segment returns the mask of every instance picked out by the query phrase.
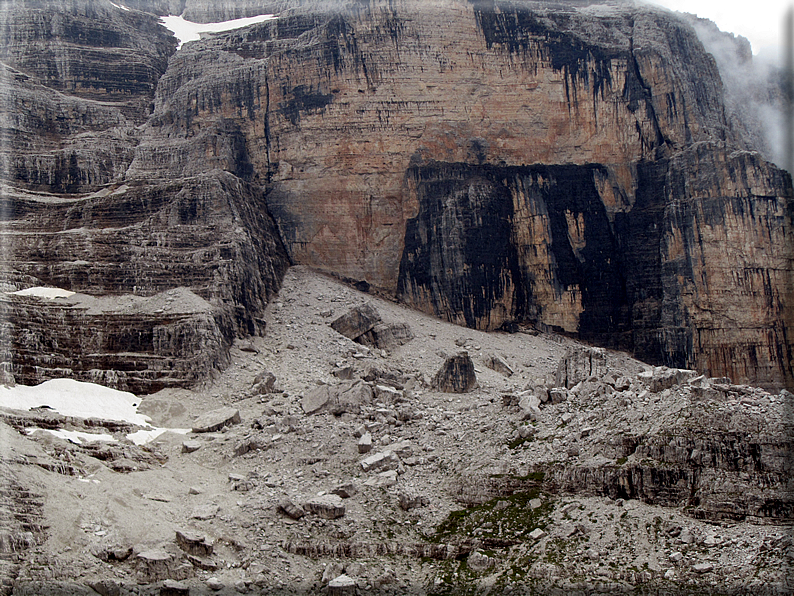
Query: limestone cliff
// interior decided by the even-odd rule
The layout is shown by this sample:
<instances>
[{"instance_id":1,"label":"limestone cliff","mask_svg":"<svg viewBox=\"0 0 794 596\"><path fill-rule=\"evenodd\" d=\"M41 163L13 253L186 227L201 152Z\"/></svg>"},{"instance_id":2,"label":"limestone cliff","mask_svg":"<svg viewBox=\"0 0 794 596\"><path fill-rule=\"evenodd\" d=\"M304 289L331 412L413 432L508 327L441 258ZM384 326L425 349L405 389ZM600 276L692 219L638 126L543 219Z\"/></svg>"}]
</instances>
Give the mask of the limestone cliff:
<instances>
[{"instance_id":1,"label":"limestone cliff","mask_svg":"<svg viewBox=\"0 0 794 596\"><path fill-rule=\"evenodd\" d=\"M3 152L4 178L0 256L5 291L37 286L54 286L86 295L73 303L9 296L0 298L3 367L13 380L30 384L62 375L144 393L166 386L193 384L228 362L228 349L235 336L264 333L263 313L269 297L277 290L288 261L264 202L262 188L203 162L191 172L184 171L163 180L136 180L126 175L140 139L140 126L148 120L155 87L177 45L173 36L150 14L118 8L107 2L34 2L0 7L7 46L2 49ZM179 296L194 296L185 305ZM235 160L246 162L238 150Z\"/></svg>"},{"instance_id":2,"label":"limestone cliff","mask_svg":"<svg viewBox=\"0 0 794 596\"><path fill-rule=\"evenodd\" d=\"M218 151L215 128L220 121L247 145L252 178L268 182L267 201L292 259L352 280L361 280L412 305L455 322L489 330L520 322L565 331L602 344L624 348L653 363L696 367L711 374L764 383L791 383L790 201L790 178L762 159L726 117L720 75L688 23L655 8L620 4L556 5L528 2L446 2L429 5L405 1L350 3L345 10L294 8L273 21L187 46L175 56L158 89L155 114L131 169L137 175L162 176L191 167L201 155L239 169L229 150Z\"/></svg>"},{"instance_id":3,"label":"limestone cliff","mask_svg":"<svg viewBox=\"0 0 794 596\"><path fill-rule=\"evenodd\" d=\"M661 9L629 3L375 0L369 1L238 3L140 1L130 5L157 13L195 10L199 21L278 11L278 19L189 43L171 57L154 93L152 115L132 133L135 142L118 146L114 172L94 179L148 185L224 170L241 183L266 194L258 213L272 213L290 260L359 282L448 320L487 330L526 324L563 331L600 344L623 348L646 360L769 385L792 384L791 178L760 157L725 110L720 74L689 23ZM74 178L83 178L91 159L116 147L110 141L76 162ZM31 190L76 191L27 179L20 175L12 181ZM263 262L287 262L271 240ZM255 225L247 245L257 250ZM102 111L95 119L119 117Z\"/></svg>"}]
</instances>

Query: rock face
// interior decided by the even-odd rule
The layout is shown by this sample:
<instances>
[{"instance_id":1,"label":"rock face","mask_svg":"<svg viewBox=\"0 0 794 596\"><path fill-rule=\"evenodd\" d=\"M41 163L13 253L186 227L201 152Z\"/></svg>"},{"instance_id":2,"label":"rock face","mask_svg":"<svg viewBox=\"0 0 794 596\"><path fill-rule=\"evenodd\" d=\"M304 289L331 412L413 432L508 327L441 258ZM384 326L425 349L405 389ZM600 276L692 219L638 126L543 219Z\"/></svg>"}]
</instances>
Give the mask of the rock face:
<instances>
[{"instance_id":1,"label":"rock face","mask_svg":"<svg viewBox=\"0 0 794 596\"><path fill-rule=\"evenodd\" d=\"M157 15L172 12L205 21L276 11L280 18L185 45L179 52L152 15L114 8L109 2L39 3L9 11L10 43L5 53L6 102L17 102L10 130L13 166L3 176L17 188L14 206L4 215L16 250L4 256L10 288L58 283L76 291L148 295L162 289L157 280L187 287L230 317L236 334L261 332L261 311L290 260L365 284L449 321L487 330L524 324L566 332L604 346L625 349L650 362L770 386L792 385L791 180L749 147L736 117L726 118L719 72L687 21L648 6L409 0L361 2L208 2L204 0L134 0L131 6ZM113 66L129 49L132 30L142 36L135 76L119 91ZM68 51L63 77L52 52L35 55L34 48L75 46L97 48L85 73ZM124 230L124 244L107 246L97 230ZM59 226L32 227L45 208ZM104 211L126 215L141 210L125 227ZM45 16L47 10L63 12L68 28ZM218 190L181 193L176 187L193 185ZM129 203L111 194L124 183ZM21 40L45 38L43 47Z\"/></svg>"},{"instance_id":2,"label":"rock face","mask_svg":"<svg viewBox=\"0 0 794 596\"><path fill-rule=\"evenodd\" d=\"M277 288L289 262L264 204L262 187L228 172L201 166L191 173L179 171L167 179L133 178L126 174L140 139L140 126L147 121L156 86L175 48L174 40L152 15L115 8L110 2L76 1L7 4L0 8L4 30L3 75L0 97L9 120L0 145L4 164L4 206L1 213L3 240L0 262L3 291L49 285L81 293L81 297L65 302L2 295L2 363L11 380L32 384L57 376L68 376L146 394L164 387L192 385L228 363L228 350L235 336L264 333L264 307Z\"/></svg>"},{"instance_id":3,"label":"rock face","mask_svg":"<svg viewBox=\"0 0 794 596\"><path fill-rule=\"evenodd\" d=\"M461 352L458 354L448 358L446 360L435 376L432 383L433 387L443 392L450 393L465 393L470 391L476 387L477 383L474 365L470 357L467 352Z\"/></svg>"}]
</instances>

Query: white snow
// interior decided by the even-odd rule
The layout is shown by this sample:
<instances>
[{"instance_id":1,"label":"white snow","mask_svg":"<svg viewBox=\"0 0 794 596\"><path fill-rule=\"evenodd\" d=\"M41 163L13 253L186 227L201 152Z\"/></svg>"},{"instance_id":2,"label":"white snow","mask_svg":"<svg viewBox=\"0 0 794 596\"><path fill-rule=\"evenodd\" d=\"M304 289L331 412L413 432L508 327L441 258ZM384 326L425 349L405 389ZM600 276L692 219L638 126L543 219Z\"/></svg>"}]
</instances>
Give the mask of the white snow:
<instances>
[{"instance_id":1,"label":"white snow","mask_svg":"<svg viewBox=\"0 0 794 596\"><path fill-rule=\"evenodd\" d=\"M215 23L196 23L186 20L180 16L173 16L161 17L160 22L173 33L179 42L178 49L185 43L192 41L200 40L200 33L207 32L219 32L231 30L262 22L276 18L275 15L262 15Z\"/></svg>"},{"instance_id":2,"label":"white snow","mask_svg":"<svg viewBox=\"0 0 794 596\"><path fill-rule=\"evenodd\" d=\"M29 434L39 431L48 433L76 444L88 443L96 441L107 442L118 442L114 437L106 433L96 434L77 431L73 431L62 429L55 430L49 429L31 428L26 431Z\"/></svg>"},{"instance_id":3,"label":"white snow","mask_svg":"<svg viewBox=\"0 0 794 596\"><path fill-rule=\"evenodd\" d=\"M137 445L142 445L147 444L166 432L174 432L180 434L186 434L192 431L189 429L161 428L156 428L153 430L140 430L134 433L129 434L125 437Z\"/></svg>"},{"instance_id":4,"label":"white snow","mask_svg":"<svg viewBox=\"0 0 794 596\"><path fill-rule=\"evenodd\" d=\"M46 287L33 287L13 292L9 294L24 296L33 296L50 299L61 298L66 298L75 294L75 292L70 291L58 288Z\"/></svg>"},{"instance_id":5,"label":"white snow","mask_svg":"<svg viewBox=\"0 0 794 596\"><path fill-rule=\"evenodd\" d=\"M110 4L117 8L118 8L125 11L129 11L131 10L127 7L122 5L116 4L114 2L110 2Z\"/></svg>"},{"instance_id":6,"label":"white snow","mask_svg":"<svg viewBox=\"0 0 794 596\"><path fill-rule=\"evenodd\" d=\"M90 383L81 382L70 379L53 379L32 387L21 385L12 387L0 386L0 406L21 410L28 410L42 406L47 406L63 415L84 418L99 418L107 420L123 421L142 426L148 426L150 421L148 417L136 412L141 400L131 393L116 390Z\"/></svg>"},{"instance_id":7,"label":"white snow","mask_svg":"<svg viewBox=\"0 0 794 596\"><path fill-rule=\"evenodd\" d=\"M146 428L127 435L126 438L137 445L147 444L168 431L183 434L189 433L192 429L164 428L155 428L150 425L151 418L136 412L141 400L131 393L116 390L90 383L81 382L70 379L54 379L33 387L21 385L12 387L0 386L0 406L20 410L28 410L42 406L46 406L63 415L81 418L95 418L127 422ZM28 434L38 431L48 432L56 436L77 444L94 441L117 442L115 438L108 434L95 434L76 431L30 428Z\"/></svg>"}]
</instances>

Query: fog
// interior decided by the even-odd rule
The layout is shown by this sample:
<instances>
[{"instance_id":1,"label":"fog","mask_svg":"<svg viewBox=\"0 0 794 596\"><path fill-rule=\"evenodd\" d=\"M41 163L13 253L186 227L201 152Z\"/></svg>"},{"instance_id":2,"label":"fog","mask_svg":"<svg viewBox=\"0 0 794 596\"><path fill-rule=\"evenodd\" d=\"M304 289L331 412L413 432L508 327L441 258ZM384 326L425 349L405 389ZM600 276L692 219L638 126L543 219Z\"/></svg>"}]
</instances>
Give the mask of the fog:
<instances>
[{"instance_id":1,"label":"fog","mask_svg":"<svg viewBox=\"0 0 794 596\"><path fill-rule=\"evenodd\" d=\"M724 85L726 113L731 125L742 137L750 149L758 150L765 158L784 168L784 137L783 97L781 60L769 55L753 56L750 43L746 38L723 32L711 21L687 15L705 48L714 58Z\"/></svg>"}]
</instances>

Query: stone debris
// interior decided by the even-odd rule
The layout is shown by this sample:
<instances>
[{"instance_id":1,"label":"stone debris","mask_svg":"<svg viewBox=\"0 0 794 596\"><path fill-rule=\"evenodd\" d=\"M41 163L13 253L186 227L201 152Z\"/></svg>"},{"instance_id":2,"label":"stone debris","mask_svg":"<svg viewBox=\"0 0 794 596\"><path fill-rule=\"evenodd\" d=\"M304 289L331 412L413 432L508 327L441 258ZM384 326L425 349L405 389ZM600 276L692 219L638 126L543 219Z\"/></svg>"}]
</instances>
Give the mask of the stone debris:
<instances>
[{"instance_id":1,"label":"stone debris","mask_svg":"<svg viewBox=\"0 0 794 596\"><path fill-rule=\"evenodd\" d=\"M333 494L329 494L310 499L303 504L303 508L308 512L315 514L322 518L331 520L336 519L345 515L345 506L340 496Z\"/></svg>"},{"instance_id":2,"label":"stone debris","mask_svg":"<svg viewBox=\"0 0 794 596\"><path fill-rule=\"evenodd\" d=\"M577 347L568 348L559 364L555 374L554 387L564 387L569 389L591 377L600 378L607 372L606 351L601 348Z\"/></svg>"},{"instance_id":3,"label":"stone debris","mask_svg":"<svg viewBox=\"0 0 794 596\"><path fill-rule=\"evenodd\" d=\"M327 586L327 594L330 596L353 596L356 594L357 588L356 580L348 576L343 574L330 581Z\"/></svg>"},{"instance_id":4,"label":"stone debris","mask_svg":"<svg viewBox=\"0 0 794 596\"><path fill-rule=\"evenodd\" d=\"M189 554L198 557L210 557L213 553L213 544L204 536L187 531L181 530L176 530L176 542L180 549Z\"/></svg>"},{"instance_id":5,"label":"stone debris","mask_svg":"<svg viewBox=\"0 0 794 596\"><path fill-rule=\"evenodd\" d=\"M291 518L295 520L302 518L306 514L306 510L299 505L288 499L284 499L278 503L278 509L283 512Z\"/></svg>"},{"instance_id":6,"label":"stone debris","mask_svg":"<svg viewBox=\"0 0 794 596\"><path fill-rule=\"evenodd\" d=\"M159 596L187 596L190 594L190 590L189 586L183 583L169 579L166 579L160 589Z\"/></svg>"},{"instance_id":7,"label":"stone debris","mask_svg":"<svg viewBox=\"0 0 794 596\"><path fill-rule=\"evenodd\" d=\"M12 432L29 446L14 457L73 485L68 492L105 489L119 499L116 516L128 515L168 529L162 539L136 547L116 543L106 501L81 500L81 518L97 567L82 573L83 586L105 572L140 583L139 592L158 593L165 578L189 585L195 593L214 593L205 578L216 576L220 593L263 593L293 586L315 592L343 574L355 580L357 593L408 593L415 582L452 594L469 590L468 575L454 576L440 570L446 561L463 562L479 581L504 583L516 595L538 578L556 589L605 594L666 582L743 587L734 569L749 569L762 582L779 587L790 549L777 512L759 508L776 497L785 505L783 453L769 449L781 439L780 414L788 396L699 376L689 378L638 363L621 354L606 351L607 370L568 387L553 387L557 366L571 343L566 339L460 330L417 314L408 320L417 332L411 343L386 355L354 345L331 330L317 312L337 295L326 291L322 300L302 291L291 294L268 322L268 338L253 338L256 348L206 391L214 403L233 403L250 425L234 424L192 439L202 448L183 453L183 439L168 434L146 446L153 470L140 473L140 492L129 493L129 477L116 487L120 474L90 475L86 462L102 467L110 449ZM457 341L483 362L486 354L499 354L515 368L511 378L484 369L479 390L465 395L436 391L430 379ZM161 411L180 417L165 426L188 427L199 394L178 392L183 409L169 408L165 391ZM41 552L42 546L20 531L16 539L0 537L5 552ZM265 369L279 378L279 392L259 394L251 390L251 378ZM304 397L325 386L329 392L322 407L310 416L303 410ZM368 390L352 407L338 407L341 396L357 385ZM149 571L134 553L162 550L170 560L148 563ZM761 475L748 455L748 443L759 445L765 468ZM676 382L658 393L650 390L654 373ZM121 443L112 451L138 466L132 446ZM65 425L65 419L37 413L36 424ZM332 371L348 367L355 371L350 381L340 381ZM523 568L520 559L530 552L545 553ZM685 509L694 486L699 502L694 510ZM725 512L752 520L725 522ZM171 501L138 498L169 494ZM56 558L70 557L62 544Z\"/></svg>"},{"instance_id":8,"label":"stone debris","mask_svg":"<svg viewBox=\"0 0 794 596\"><path fill-rule=\"evenodd\" d=\"M357 444L357 449L360 454L364 454L370 452L372 449L372 438L371 434L367 432L360 438Z\"/></svg>"},{"instance_id":9,"label":"stone debris","mask_svg":"<svg viewBox=\"0 0 794 596\"><path fill-rule=\"evenodd\" d=\"M477 385L477 382L474 365L467 351L461 351L456 356L448 357L433 379L432 384L433 388L446 393L464 393L472 391Z\"/></svg>"},{"instance_id":10,"label":"stone debris","mask_svg":"<svg viewBox=\"0 0 794 596\"><path fill-rule=\"evenodd\" d=\"M218 431L225 427L242 422L241 421L239 409L228 407L218 409L204 413L195 420L192 426L192 432L197 433L208 433Z\"/></svg>"},{"instance_id":11,"label":"stone debris","mask_svg":"<svg viewBox=\"0 0 794 596\"><path fill-rule=\"evenodd\" d=\"M489 356L485 361L486 366L491 369L507 377L511 377L514 373L513 369L499 356Z\"/></svg>"},{"instance_id":12,"label":"stone debris","mask_svg":"<svg viewBox=\"0 0 794 596\"><path fill-rule=\"evenodd\" d=\"M380 316L373 306L368 303L352 309L337 319L333 321L330 325L332 329L351 340L355 340L371 330L381 321Z\"/></svg>"}]
</instances>

